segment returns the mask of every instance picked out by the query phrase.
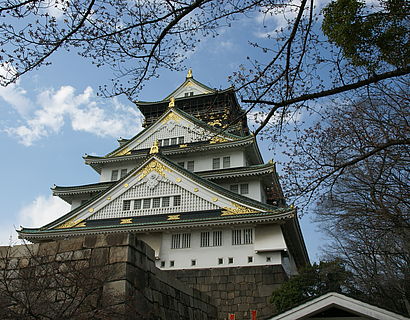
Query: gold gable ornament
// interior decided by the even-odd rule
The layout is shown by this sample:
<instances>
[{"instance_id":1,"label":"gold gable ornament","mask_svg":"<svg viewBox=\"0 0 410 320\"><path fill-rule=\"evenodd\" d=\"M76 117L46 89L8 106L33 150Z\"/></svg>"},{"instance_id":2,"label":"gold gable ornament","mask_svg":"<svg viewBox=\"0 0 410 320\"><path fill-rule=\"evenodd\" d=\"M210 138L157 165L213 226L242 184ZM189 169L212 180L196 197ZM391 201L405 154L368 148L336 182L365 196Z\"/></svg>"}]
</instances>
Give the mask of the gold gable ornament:
<instances>
[{"instance_id":1,"label":"gold gable ornament","mask_svg":"<svg viewBox=\"0 0 410 320\"><path fill-rule=\"evenodd\" d=\"M173 97L171 97L170 100L168 107L170 108L174 108L175 106L175 98Z\"/></svg>"},{"instance_id":2,"label":"gold gable ornament","mask_svg":"<svg viewBox=\"0 0 410 320\"><path fill-rule=\"evenodd\" d=\"M156 154L159 153L159 144L158 140L155 140L152 146L151 145L150 152L148 153L152 154Z\"/></svg>"},{"instance_id":3,"label":"gold gable ornament","mask_svg":"<svg viewBox=\"0 0 410 320\"><path fill-rule=\"evenodd\" d=\"M230 203L235 207L233 208L225 207L223 208L221 216L235 215L246 214L255 213L259 211L255 210L245 207L233 202Z\"/></svg>"},{"instance_id":4,"label":"gold gable ornament","mask_svg":"<svg viewBox=\"0 0 410 320\"><path fill-rule=\"evenodd\" d=\"M192 69L190 68L187 73L186 79L187 78L193 78L193 76Z\"/></svg>"}]
</instances>

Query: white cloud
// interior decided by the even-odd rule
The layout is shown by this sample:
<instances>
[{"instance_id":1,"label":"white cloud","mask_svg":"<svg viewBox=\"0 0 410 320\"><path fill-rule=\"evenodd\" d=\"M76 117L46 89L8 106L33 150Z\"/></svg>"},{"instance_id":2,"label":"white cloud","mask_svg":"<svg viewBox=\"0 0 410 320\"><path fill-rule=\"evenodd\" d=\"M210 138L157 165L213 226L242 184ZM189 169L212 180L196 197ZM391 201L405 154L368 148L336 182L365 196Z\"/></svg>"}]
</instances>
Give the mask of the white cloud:
<instances>
[{"instance_id":1,"label":"white cloud","mask_svg":"<svg viewBox=\"0 0 410 320\"><path fill-rule=\"evenodd\" d=\"M70 205L65 202L58 197L50 196L47 197L40 195L32 202L20 210L18 215L19 219L19 224L25 227L31 228L34 227L40 227L51 222L66 213L70 211Z\"/></svg>"},{"instance_id":2,"label":"white cloud","mask_svg":"<svg viewBox=\"0 0 410 320\"><path fill-rule=\"evenodd\" d=\"M100 136L110 136L115 137L132 135L141 129L141 114L133 107L122 104L116 99L98 99L91 87L87 87L82 93L76 94L75 88L71 86L62 86L59 90L50 89L42 91L37 97L37 103L38 107L31 116L26 116L22 125L15 127L11 127L4 129L10 136L16 136L20 143L26 146L31 146L37 141L53 134L59 133L66 122L71 123L72 130L91 133Z\"/></svg>"}]
</instances>

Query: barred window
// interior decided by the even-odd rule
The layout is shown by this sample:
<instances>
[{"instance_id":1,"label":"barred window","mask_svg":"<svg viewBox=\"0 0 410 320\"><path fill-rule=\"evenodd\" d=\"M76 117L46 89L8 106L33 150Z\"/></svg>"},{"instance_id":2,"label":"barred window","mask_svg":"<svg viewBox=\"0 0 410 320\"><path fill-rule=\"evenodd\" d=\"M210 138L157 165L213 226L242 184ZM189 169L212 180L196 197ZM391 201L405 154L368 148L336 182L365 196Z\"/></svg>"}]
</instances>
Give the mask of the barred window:
<instances>
[{"instance_id":1,"label":"barred window","mask_svg":"<svg viewBox=\"0 0 410 320\"><path fill-rule=\"evenodd\" d=\"M138 210L141 209L141 205L142 203L141 199L138 199L134 200L134 210Z\"/></svg>"},{"instance_id":2,"label":"barred window","mask_svg":"<svg viewBox=\"0 0 410 320\"><path fill-rule=\"evenodd\" d=\"M151 199L143 199L143 209L147 209L151 207Z\"/></svg>"},{"instance_id":3,"label":"barred window","mask_svg":"<svg viewBox=\"0 0 410 320\"><path fill-rule=\"evenodd\" d=\"M169 207L170 203L170 197L163 197L162 200L162 207Z\"/></svg>"},{"instance_id":4,"label":"barred window","mask_svg":"<svg viewBox=\"0 0 410 320\"><path fill-rule=\"evenodd\" d=\"M203 247L209 247L210 245L210 232L201 232L200 237L200 246Z\"/></svg>"},{"instance_id":5,"label":"barred window","mask_svg":"<svg viewBox=\"0 0 410 320\"><path fill-rule=\"evenodd\" d=\"M120 176L120 178L122 178L126 176L127 174L127 169L121 169Z\"/></svg>"},{"instance_id":6,"label":"barred window","mask_svg":"<svg viewBox=\"0 0 410 320\"><path fill-rule=\"evenodd\" d=\"M230 191L235 192L233 193L238 193L239 191L238 185L236 184L234 185L230 185Z\"/></svg>"},{"instance_id":7,"label":"barred window","mask_svg":"<svg viewBox=\"0 0 410 320\"><path fill-rule=\"evenodd\" d=\"M180 206L181 204L181 196L179 195L175 195L173 198L173 206Z\"/></svg>"},{"instance_id":8,"label":"barred window","mask_svg":"<svg viewBox=\"0 0 410 320\"><path fill-rule=\"evenodd\" d=\"M222 231L213 231L213 246L222 246Z\"/></svg>"},{"instance_id":9,"label":"barred window","mask_svg":"<svg viewBox=\"0 0 410 320\"><path fill-rule=\"evenodd\" d=\"M161 203L161 198L153 198L153 208L159 208Z\"/></svg>"},{"instance_id":10,"label":"barred window","mask_svg":"<svg viewBox=\"0 0 410 320\"><path fill-rule=\"evenodd\" d=\"M178 137L178 144L183 144L184 142L184 137Z\"/></svg>"},{"instance_id":11,"label":"barred window","mask_svg":"<svg viewBox=\"0 0 410 320\"><path fill-rule=\"evenodd\" d=\"M249 192L249 188L248 184L240 184L240 193L243 194L248 194Z\"/></svg>"},{"instance_id":12,"label":"barred window","mask_svg":"<svg viewBox=\"0 0 410 320\"><path fill-rule=\"evenodd\" d=\"M125 211L130 210L131 206L131 200L124 200L123 203L123 210Z\"/></svg>"},{"instance_id":13,"label":"barred window","mask_svg":"<svg viewBox=\"0 0 410 320\"><path fill-rule=\"evenodd\" d=\"M226 156L228 157L223 157L223 168L229 168L230 166L230 156Z\"/></svg>"},{"instance_id":14,"label":"barred window","mask_svg":"<svg viewBox=\"0 0 410 320\"><path fill-rule=\"evenodd\" d=\"M194 161L187 161L187 170L192 171L194 171Z\"/></svg>"},{"instance_id":15,"label":"barred window","mask_svg":"<svg viewBox=\"0 0 410 320\"><path fill-rule=\"evenodd\" d=\"M191 240L191 234L189 233L185 233L181 234L173 234L171 238L171 249L190 248Z\"/></svg>"},{"instance_id":16,"label":"barred window","mask_svg":"<svg viewBox=\"0 0 410 320\"><path fill-rule=\"evenodd\" d=\"M219 169L220 167L220 158L213 158L212 162L213 160L212 168L215 169Z\"/></svg>"},{"instance_id":17,"label":"barred window","mask_svg":"<svg viewBox=\"0 0 410 320\"><path fill-rule=\"evenodd\" d=\"M244 229L243 232L243 243L246 244L252 244L253 242L253 230L251 229Z\"/></svg>"},{"instance_id":18,"label":"barred window","mask_svg":"<svg viewBox=\"0 0 410 320\"><path fill-rule=\"evenodd\" d=\"M232 245L252 244L253 242L253 229L249 228L247 229L240 229L232 230Z\"/></svg>"},{"instance_id":19,"label":"barred window","mask_svg":"<svg viewBox=\"0 0 410 320\"><path fill-rule=\"evenodd\" d=\"M118 170L112 170L111 175L111 181L116 181L118 178Z\"/></svg>"},{"instance_id":20,"label":"barred window","mask_svg":"<svg viewBox=\"0 0 410 320\"><path fill-rule=\"evenodd\" d=\"M176 145L177 143L177 138L171 138L171 145Z\"/></svg>"},{"instance_id":21,"label":"barred window","mask_svg":"<svg viewBox=\"0 0 410 320\"><path fill-rule=\"evenodd\" d=\"M238 230L232 230L232 245L238 245L242 244L242 230L240 229Z\"/></svg>"},{"instance_id":22,"label":"barred window","mask_svg":"<svg viewBox=\"0 0 410 320\"><path fill-rule=\"evenodd\" d=\"M164 139L163 142L163 146L169 146L169 139Z\"/></svg>"}]
</instances>

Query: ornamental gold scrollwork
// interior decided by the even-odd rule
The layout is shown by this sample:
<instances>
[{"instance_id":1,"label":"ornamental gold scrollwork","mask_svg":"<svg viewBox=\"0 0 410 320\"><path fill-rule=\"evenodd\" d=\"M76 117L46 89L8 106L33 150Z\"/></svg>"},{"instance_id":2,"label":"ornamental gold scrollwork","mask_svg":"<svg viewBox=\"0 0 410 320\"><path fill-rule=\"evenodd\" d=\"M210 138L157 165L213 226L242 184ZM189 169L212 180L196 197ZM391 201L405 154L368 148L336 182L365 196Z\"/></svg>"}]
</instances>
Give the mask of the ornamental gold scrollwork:
<instances>
[{"instance_id":1,"label":"ornamental gold scrollwork","mask_svg":"<svg viewBox=\"0 0 410 320\"><path fill-rule=\"evenodd\" d=\"M120 156L127 155L131 153L129 149L127 148L124 149L124 150L117 152L119 153L114 154L114 156Z\"/></svg>"},{"instance_id":2,"label":"ornamental gold scrollwork","mask_svg":"<svg viewBox=\"0 0 410 320\"><path fill-rule=\"evenodd\" d=\"M143 168L134 175L138 177L138 180L141 180L147 176L150 172L155 171L161 175L161 176L165 177L165 173L164 171L172 172L173 171L161 163L154 159L153 159Z\"/></svg>"},{"instance_id":3,"label":"ornamental gold scrollwork","mask_svg":"<svg viewBox=\"0 0 410 320\"><path fill-rule=\"evenodd\" d=\"M218 136L214 136L210 141L210 144L212 144L225 142L229 141L226 139Z\"/></svg>"},{"instance_id":4,"label":"ornamental gold scrollwork","mask_svg":"<svg viewBox=\"0 0 410 320\"><path fill-rule=\"evenodd\" d=\"M178 115L172 112L168 114L161 122L162 124L166 124L168 122L172 120L176 122L179 122L181 119L182 118Z\"/></svg>"},{"instance_id":5,"label":"ornamental gold scrollwork","mask_svg":"<svg viewBox=\"0 0 410 320\"><path fill-rule=\"evenodd\" d=\"M132 223L132 218L129 218L125 219L120 219L120 224L128 224Z\"/></svg>"},{"instance_id":6,"label":"ornamental gold scrollwork","mask_svg":"<svg viewBox=\"0 0 410 320\"><path fill-rule=\"evenodd\" d=\"M259 211L245 207L233 202L231 202L232 206L234 206L234 208L225 207L223 208L221 216L233 215L246 214L255 213Z\"/></svg>"},{"instance_id":7,"label":"ornamental gold scrollwork","mask_svg":"<svg viewBox=\"0 0 410 320\"><path fill-rule=\"evenodd\" d=\"M56 227L56 229L61 229L70 228L74 227L82 222L85 219L78 219L75 217Z\"/></svg>"},{"instance_id":8,"label":"ornamental gold scrollwork","mask_svg":"<svg viewBox=\"0 0 410 320\"><path fill-rule=\"evenodd\" d=\"M180 214L176 214L178 215L168 215L167 221L168 219L168 221L173 220L180 220Z\"/></svg>"},{"instance_id":9,"label":"ornamental gold scrollwork","mask_svg":"<svg viewBox=\"0 0 410 320\"><path fill-rule=\"evenodd\" d=\"M208 125L214 126L217 125L222 126L222 121L219 119L218 119L208 122Z\"/></svg>"}]
</instances>

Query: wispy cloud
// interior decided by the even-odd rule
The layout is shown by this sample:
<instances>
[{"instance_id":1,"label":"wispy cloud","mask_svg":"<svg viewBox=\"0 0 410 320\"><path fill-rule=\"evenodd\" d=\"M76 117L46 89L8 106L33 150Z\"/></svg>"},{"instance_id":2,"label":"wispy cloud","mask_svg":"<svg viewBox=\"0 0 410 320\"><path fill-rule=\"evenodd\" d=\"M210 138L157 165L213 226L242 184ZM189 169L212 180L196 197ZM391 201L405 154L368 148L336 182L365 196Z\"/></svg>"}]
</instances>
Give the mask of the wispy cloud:
<instances>
[{"instance_id":1,"label":"wispy cloud","mask_svg":"<svg viewBox=\"0 0 410 320\"><path fill-rule=\"evenodd\" d=\"M5 130L9 135L17 138L19 142L26 146L30 146L41 139L60 132L65 123L70 123L73 130L91 133L100 136L110 136L115 137L132 135L141 129L141 115L134 107L122 104L116 99L102 99L98 98L91 87L87 87L84 91L77 94L75 88L71 86L62 86L59 90L51 89L44 90L37 95L36 104L25 97L25 90L17 84L13 89L15 94L13 99L1 96L1 97L19 112L21 105L12 102L17 101L20 96L24 98L23 100L24 104L34 105L38 105L34 112L22 119L23 124L19 126L6 128ZM18 93L22 93L19 97Z\"/></svg>"}]
</instances>

